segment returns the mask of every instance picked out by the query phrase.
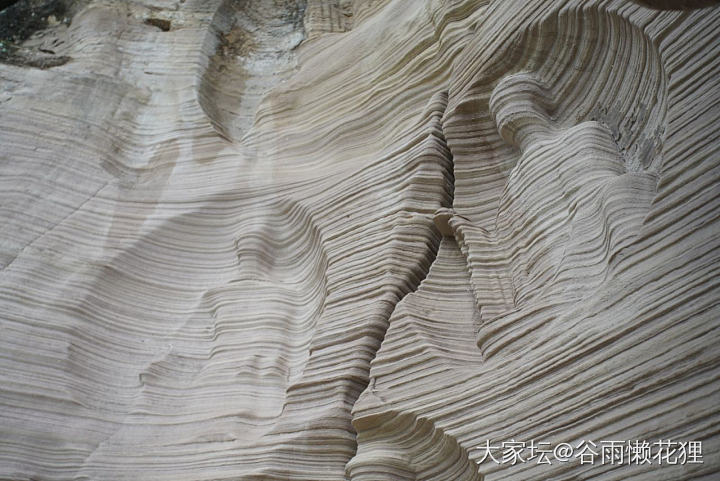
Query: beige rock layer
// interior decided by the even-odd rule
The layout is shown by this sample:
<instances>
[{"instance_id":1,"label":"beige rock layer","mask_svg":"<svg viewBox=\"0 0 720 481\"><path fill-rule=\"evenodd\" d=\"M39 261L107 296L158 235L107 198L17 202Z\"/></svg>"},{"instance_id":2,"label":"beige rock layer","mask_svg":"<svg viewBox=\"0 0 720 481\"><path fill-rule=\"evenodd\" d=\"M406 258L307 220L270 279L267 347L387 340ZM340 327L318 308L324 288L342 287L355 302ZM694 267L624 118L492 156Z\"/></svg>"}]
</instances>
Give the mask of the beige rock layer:
<instances>
[{"instance_id":1,"label":"beige rock layer","mask_svg":"<svg viewBox=\"0 0 720 481\"><path fill-rule=\"evenodd\" d=\"M711 2L516 0L106 1L72 3L68 20L52 18L30 38L13 40L0 72L0 480L343 480L714 479L720 474L719 310L720 9ZM663 439L703 441L703 465L480 464L479 444L512 440L548 441Z\"/></svg>"}]
</instances>

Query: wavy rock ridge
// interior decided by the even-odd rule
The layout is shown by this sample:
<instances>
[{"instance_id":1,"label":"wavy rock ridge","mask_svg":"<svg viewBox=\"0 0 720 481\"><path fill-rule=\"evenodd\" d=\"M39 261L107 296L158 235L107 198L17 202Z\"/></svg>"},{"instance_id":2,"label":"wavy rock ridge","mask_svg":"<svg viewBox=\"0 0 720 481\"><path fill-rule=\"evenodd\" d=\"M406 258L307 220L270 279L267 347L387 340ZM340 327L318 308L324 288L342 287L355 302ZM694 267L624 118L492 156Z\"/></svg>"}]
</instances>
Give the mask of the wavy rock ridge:
<instances>
[{"instance_id":1,"label":"wavy rock ridge","mask_svg":"<svg viewBox=\"0 0 720 481\"><path fill-rule=\"evenodd\" d=\"M22 0L3 12L37 8L41 21L19 24L0 12L0 326L0 480L342 480L714 479L720 473L719 312L720 7L709 1L511 0L104 1ZM702 440L704 463L667 465L495 464L481 461L480 444L513 440L577 443L581 440Z\"/></svg>"}]
</instances>

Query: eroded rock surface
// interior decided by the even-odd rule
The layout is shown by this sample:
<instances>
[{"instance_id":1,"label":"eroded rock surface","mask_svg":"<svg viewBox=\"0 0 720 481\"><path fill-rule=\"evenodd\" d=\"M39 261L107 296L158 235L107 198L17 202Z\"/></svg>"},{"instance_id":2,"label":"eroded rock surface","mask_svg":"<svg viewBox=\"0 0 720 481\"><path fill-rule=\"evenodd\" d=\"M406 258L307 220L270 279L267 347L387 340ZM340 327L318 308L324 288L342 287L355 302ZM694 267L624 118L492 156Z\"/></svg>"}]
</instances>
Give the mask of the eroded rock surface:
<instances>
[{"instance_id":1,"label":"eroded rock surface","mask_svg":"<svg viewBox=\"0 0 720 481\"><path fill-rule=\"evenodd\" d=\"M720 473L719 325L720 8L710 1L550 0L147 0L138 2L21 0L0 11L0 436L0 480L342 480L715 479ZM481 462L483 443L514 440L577 444L582 440L702 441L704 463L630 465L526 462L514 465ZM36 21L8 16L11 12L39 13Z\"/></svg>"}]
</instances>

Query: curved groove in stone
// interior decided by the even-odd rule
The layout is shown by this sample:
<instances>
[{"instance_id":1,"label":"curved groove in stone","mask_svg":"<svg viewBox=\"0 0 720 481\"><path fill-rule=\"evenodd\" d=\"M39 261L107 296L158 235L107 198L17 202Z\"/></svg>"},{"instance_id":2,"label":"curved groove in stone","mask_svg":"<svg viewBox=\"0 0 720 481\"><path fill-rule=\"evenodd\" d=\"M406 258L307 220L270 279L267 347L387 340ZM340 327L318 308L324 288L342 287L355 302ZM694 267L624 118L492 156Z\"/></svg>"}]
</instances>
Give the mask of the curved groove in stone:
<instances>
[{"instance_id":1,"label":"curved groove in stone","mask_svg":"<svg viewBox=\"0 0 720 481\"><path fill-rule=\"evenodd\" d=\"M355 419L353 423L358 431L358 442L360 447L355 458L348 463L347 472L350 480L357 481L482 481L483 477L478 473L476 464L469 460L468 454L453 437L434 425L432 421L408 414L389 411L382 414Z\"/></svg>"},{"instance_id":2,"label":"curved groove in stone","mask_svg":"<svg viewBox=\"0 0 720 481\"><path fill-rule=\"evenodd\" d=\"M666 127L667 79L657 47L638 27L611 11L577 7L563 10L526 29L506 56L512 61L512 70L493 74L493 83L478 86L485 91L457 102L446 121L450 150L468 149L467 142L459 144L453 136L453 124L464 122L463 105L479 95L487 96L490 118L477 121L479 130L485 128L482 122L492 122L505 144L483 142L475 153L488 159L487 168L497 171L497 176L476 170L477 161L460 155L456 164L458 188L454 210L463 215L452 221L462 249L467 255L483 324L478 341L486 356L497 351L491 338L503 333L490 325L504 325L503 318L542 298L547 303L573 302L591 294L612 276L616 255L630 245L638 234L654 196ZM479 190L492 189L497 199L493 211L479 212L472 203ZM524 333L534 330L529 320ZM513 316L513 327L523 323ZM633 66L643 65L641 76ZM581 283L576 275L582 271Z\"/></svg>"},{"instance_id":3,"label":"curved groove in stone","mask_svg":"<svg viewBox=\"0 0 720 481\"><path fill-rule=\"evenodd\" d=\"M198 101L218 133L231 141L240 141L253 124L256 110L261 99L272 87L290 76L295 68L296 60L294 51L305 38L304 20L307 1L284 0L280 2L227 0L223 0L216 12L210 25L210 36L207 48L214 49L202 74L198 92Z\"/></svg>"},{"instance_id":4,"label":"curved groove in stone","mask_svg":"<svg viewBox=\"0 0 720 481\"><path fill-rule=\"evenodd\" d=\"M623 0L307 0L306 15L275 19L268 5L295 12L301 2L133 1L88 0L68 24L57 25L24 45L70 56L74 61L46 70L3 64L0 70L0 410L0 478L9 480L176 481L335 481L342 479L588 480L715 479L720 472L719 387L720 204L720 8L667 12ZM573 443L617 439L703 441L703 465L487 464L477 446L511 440ZM259 52L245 54L236 41L246 34L267 48L284 83L258 67L269 90L250 92L238 77ZM212 60L222 35L226 36L227 58ZM301 28L312 40L287 50ZM260 32L288 32L281 40Z\"/></svg>"}]
</instances>

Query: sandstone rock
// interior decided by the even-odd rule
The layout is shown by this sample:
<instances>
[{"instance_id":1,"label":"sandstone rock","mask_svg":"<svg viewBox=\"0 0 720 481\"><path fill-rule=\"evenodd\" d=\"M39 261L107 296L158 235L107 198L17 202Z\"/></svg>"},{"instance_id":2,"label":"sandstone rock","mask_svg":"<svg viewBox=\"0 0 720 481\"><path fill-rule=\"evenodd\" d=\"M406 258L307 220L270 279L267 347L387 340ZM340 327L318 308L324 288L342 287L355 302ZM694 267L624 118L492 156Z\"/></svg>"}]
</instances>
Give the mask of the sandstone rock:
<instances>
[{"instance_id":1,"label":"sandstone rock","mask_svg":"<svg viewBox=\"0 0 720 481\"><path fill-rule=\"evenodd\" d=\"M714 479L720 472L719 296L720 8L713 2L578 0L145 0L136 2L20 0L0 13L0 367L0 480L343 480ZM478 447L512 440L557 443L668 439L702 442L703 463L650 464L492 463ZM19 22L4 11L42 12L39 21Z\"/></svg>"}]
</instances>

